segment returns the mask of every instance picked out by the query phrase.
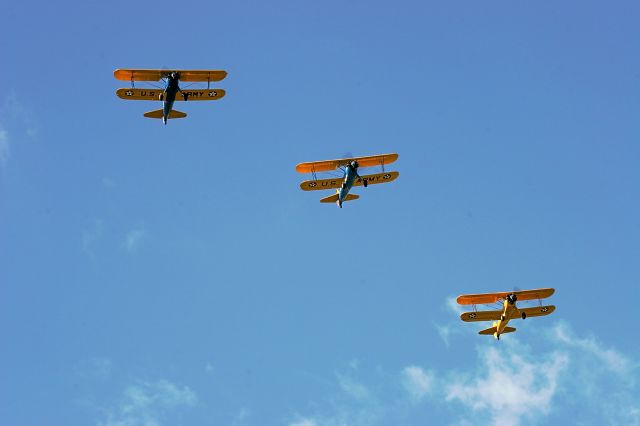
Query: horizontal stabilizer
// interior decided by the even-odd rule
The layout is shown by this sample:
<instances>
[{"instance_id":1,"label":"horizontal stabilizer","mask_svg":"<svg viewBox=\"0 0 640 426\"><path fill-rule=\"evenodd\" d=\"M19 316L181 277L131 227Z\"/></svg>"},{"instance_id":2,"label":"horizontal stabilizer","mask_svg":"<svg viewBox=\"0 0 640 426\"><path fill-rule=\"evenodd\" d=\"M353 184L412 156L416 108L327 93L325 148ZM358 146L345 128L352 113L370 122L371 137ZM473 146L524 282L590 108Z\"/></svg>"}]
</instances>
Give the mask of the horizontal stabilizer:
<instances>
[{"instance_id":1,"label":"horizontal stabilizer","mask_svg":"<svg viewBox=\"0 0 640 426\"><path fill-rule=\"evenodd\" d=\"M161 119L163 116L163 111L164 110L161 109L157 110L151 111L144 113L144 117L150 118L154 118ZM179 111L173 110L169 112L168 119L183 118L187 116L187 114Z\"/></svg>"},{"instance_id":2,"label":"horizontal stabilizer","mask_svg":"<svg viewBox=\"0 0 640 426\"><path fill-rule=\"evenodd\" d=\"M339 197L337 193L330 196L321 199L320 202L323 203L332 203L337 201ZM354 200L359 198L359 195L352 194L348 194L343 200L343 201L347 201Z\"/></svg>"},{"instance_id":3,"label":"horizontal stabilizer","mask_svg":"<svg viewBox=\"0 0 640 426\"><path fill-rule=\"evenodd\" d=\"M484 335L492 335L497 332L497 328L498 327L495 326L479 331L479 334ZM502 332L501 334L509 333L511 332L515 332L517 328L506 326Z\"/></svg>"}]
</instances>

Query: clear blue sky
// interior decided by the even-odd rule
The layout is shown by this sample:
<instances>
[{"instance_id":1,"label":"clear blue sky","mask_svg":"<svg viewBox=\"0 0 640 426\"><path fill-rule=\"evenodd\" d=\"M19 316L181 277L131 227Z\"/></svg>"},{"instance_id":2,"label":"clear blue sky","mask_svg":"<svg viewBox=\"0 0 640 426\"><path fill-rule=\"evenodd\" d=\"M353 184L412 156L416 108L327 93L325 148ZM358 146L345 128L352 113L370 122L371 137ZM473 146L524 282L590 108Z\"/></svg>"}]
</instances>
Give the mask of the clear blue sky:
<instances>
[{"instance_id":1,"label":"clear blue sky","mask_svg":"<svg viewBox=\"0 0 640 426\"><path fill-rule=\"evenodd\" d=\"M0 41L2 92L0 106L0 422L5 425L91 425L100 426L241 425L328 426L458 424L640 424L640 364L636 302L640 297L640 124L640 40L637 1L573 1L557 3L464 0L456 2L153 2L10 2L4 5ZM159 104L118 100L114 68L225 68L227 97L217 102L179 104L190 117L164 125L141 115ZM317 202L323 194L301 192L297 162L398 151L397 182L355 190L362 198L342 208ZM476 335L478 328L461 322L450 298L462 293L507 290L514 288L556 287L553 316L517 322L518 332L497 341Z\"/></svg>"}]
</instances>

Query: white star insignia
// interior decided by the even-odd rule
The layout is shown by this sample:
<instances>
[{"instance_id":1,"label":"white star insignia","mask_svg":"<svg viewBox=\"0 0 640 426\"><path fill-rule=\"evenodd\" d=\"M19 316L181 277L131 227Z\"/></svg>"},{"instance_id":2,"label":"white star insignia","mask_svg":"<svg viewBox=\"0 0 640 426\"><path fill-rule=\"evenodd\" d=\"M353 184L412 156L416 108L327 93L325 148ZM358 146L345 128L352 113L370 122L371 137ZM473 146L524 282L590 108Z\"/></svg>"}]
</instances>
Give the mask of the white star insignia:
<instances>
[{"instance_id":1,"label":"white star insignia","mask_svg":"<svg viewBox=\"0 0 640 426\"><path fill-rule=\"evenodd\" d=\"M133 96L134 92L130 90L129 90L125 92L125 95L128 96Z\"/></svg>"}]
</instances>

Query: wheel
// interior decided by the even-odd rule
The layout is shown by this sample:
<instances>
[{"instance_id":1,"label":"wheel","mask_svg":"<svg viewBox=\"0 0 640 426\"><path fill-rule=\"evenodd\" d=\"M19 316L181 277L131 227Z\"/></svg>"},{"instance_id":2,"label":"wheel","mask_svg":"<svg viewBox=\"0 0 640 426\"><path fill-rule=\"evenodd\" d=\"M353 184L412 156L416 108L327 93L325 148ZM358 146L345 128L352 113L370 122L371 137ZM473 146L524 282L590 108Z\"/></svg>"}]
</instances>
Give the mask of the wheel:
<instances>
[{"instance_id":1,"label":"wheel","mask_svg":"<svg viewBox=\"0 0 640 426\"><path fill-rule=\"evenodd\" d=\"M503 315L501 315L501 321L504 321L505 320L505 316Z\"/></svg>"},{"instance_id":2,"label":"wheel","mask_svg":"<svg viewBox=\"0 0 640 426\"><path fill-rule=\"evenodd\" d=\"M367 180L363 180L363 184L365 188L368 186L368 182Z\"/></svg>"},{"instance_id":3,"label":"wheel","mask_svg":"<svg viewBox=\"0 0 640 426\"><path fill-rule=\"evenodd\" d=\"M522 316L521 314L523 320L526 319L527 315L526 316L526 312L522 312Z\"/></svg>"},{"instance_id":4,"label":"wheel","mask_svg":"<svg viewBox=\"0 0 640 426\"><path fill-rule=\"evenodd\" d=\"M189 100L188 99L188 95L187 93L183 93L184 102L185 101Z\"/></svg>"},{"instance_id":5,"label":"wheel","mask_svg":"<svg viewBox=\"0 0 640 426\"><path fill-rule=\"evenodd\" d=\"M159 96L159 100L162 101L163 101L164 95L161 93Z\"/></svg>"}]
</instances>

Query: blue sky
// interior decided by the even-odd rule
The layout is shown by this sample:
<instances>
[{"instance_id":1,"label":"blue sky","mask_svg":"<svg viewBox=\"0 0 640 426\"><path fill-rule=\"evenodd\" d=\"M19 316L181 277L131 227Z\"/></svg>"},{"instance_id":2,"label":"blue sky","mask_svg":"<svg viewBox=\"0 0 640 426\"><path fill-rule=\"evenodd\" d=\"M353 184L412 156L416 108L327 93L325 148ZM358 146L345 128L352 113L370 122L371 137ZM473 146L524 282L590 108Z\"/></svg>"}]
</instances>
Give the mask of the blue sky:
<instances>
[{"instance_id":1,"label":"blue sky","mask_svg":"<svg viewBox=\"0 0 640 426\"><path fill-rule=\"evenodd\" d=\"M640 424L640 362L634 302L640 297L639 105L640 69L637 3L629 1L544 4L506 2L249 2L134 5L125 2L41 3L25 1L4 5L0 40L4 88L0 108L0 421L13 425L281 425L290 426L466 424ZM230 76L216 85L228 92L219 102L179 105L190 117L164 125L141 115L158 104L118 100L114 68L225 68ZM397 182L355 190L362 198L341 208L317 203L322 194L300 192L297 162L398 151ZM477 327L460 321L452 299L462 293L508 290L514 288L556 287L554 315L517 323L518 332L497 341L476 335Z\"/></svg>"}]
</instances>

